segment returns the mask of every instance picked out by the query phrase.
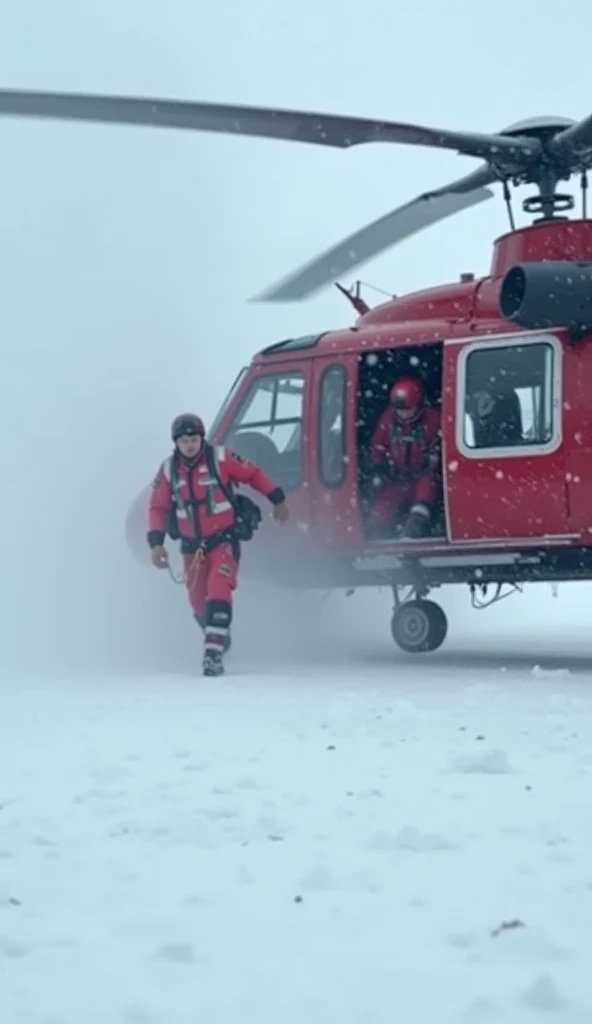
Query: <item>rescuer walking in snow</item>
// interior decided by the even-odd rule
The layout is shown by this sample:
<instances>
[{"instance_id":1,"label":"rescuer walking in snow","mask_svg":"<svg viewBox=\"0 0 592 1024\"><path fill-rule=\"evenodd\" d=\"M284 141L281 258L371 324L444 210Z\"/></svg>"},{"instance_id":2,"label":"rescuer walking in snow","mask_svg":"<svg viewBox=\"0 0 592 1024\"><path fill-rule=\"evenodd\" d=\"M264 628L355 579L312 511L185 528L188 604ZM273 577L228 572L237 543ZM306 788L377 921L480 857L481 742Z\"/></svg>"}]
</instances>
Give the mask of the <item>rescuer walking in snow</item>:
<instances>
[{"instance_id":1,"label":"rescuer walking in snow","mask_svg":"<svg viewBox=\"0 0 592 1024\"><path fill-rule=\"evenodd\" d=\"M164 546L166 534L180 539L188 597L196 620L204 632L204 651L203 670L205 675L216 676L223 674L223 655L229 646L229 634L232 617L232 597L237 585L240 554L240 541L249 539L262 516L257 506L247 498L234 495L233 484L246 484L267 498L274 507L274 518L283 524L289 517L284 491L273 483L260 468L226 448L212 446L206 442L203 421L195 414L182 414L173 421L170 434L174 445L174 453L161 464L155 478L150 500L147 540L152 552L152 563L158 568L168 568L168 554Z\"/></svg>"},{"instance_id":2,"label":"rescuer walking in snow","mask_svg":"<svg viewBox=\"0 0 592 1024\"><path fill-rule=\"evenodd\" d=\"M426 404L423 384L419 378L401 377L391 388L388 407L380 417L370 445L370 462L379 488L371 514L372 524L380 528L392 526L406 507L408 514L402 532L402 538L412 539L421 537L429 532L433 509L439 497L440 445L440 430L441 420L439 410Z\"/></svg>"}]
</instances>

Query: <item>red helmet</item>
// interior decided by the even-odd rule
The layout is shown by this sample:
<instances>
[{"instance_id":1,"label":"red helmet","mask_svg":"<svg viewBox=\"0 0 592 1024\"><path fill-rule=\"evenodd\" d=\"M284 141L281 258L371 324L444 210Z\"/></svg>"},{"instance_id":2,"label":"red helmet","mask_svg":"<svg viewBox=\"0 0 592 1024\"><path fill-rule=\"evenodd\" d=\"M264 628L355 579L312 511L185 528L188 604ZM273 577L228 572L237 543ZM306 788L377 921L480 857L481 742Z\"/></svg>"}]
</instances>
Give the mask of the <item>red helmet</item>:
<instances>
[{"instance_id":1,"label":"red helmet","mask_svg":"<svg viewBox=\"0 0 592 1024\"><path fill-rule=\"evenodd\" d=\"M420 379L411 377L401 377L392 387L390 393L390 402L396 411L401 410L413 411L415 415L414 418L419 414L423 406L425 399L425 395L423 385Z\"/></svg>"},{"instance_id":2,"label":"red helmet","mask_svg":"<svg viewBox=\"0 0 592 1024\"><path fill-rule=\"evenodd\" d=\"M205 436L205 429L204 424L200 417L191 413L185 413L177 416L173 421L171 427L171 437L174 443L182 436L195 435Z\"/></svg>"}]
</instances>

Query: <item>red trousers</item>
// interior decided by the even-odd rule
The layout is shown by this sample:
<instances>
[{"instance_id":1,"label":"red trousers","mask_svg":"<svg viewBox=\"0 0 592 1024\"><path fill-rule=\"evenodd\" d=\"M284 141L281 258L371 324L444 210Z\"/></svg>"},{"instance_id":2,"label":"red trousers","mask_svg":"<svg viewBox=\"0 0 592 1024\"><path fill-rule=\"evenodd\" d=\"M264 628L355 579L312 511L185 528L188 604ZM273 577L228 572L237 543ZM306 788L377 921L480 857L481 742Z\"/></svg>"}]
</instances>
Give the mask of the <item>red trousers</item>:
<instances>
[{"instance_id":1,"label":"red trousers","mask_svg":"<svg viewBox=\"0 0 592 1024\"><path fill-rule=\"evenodd\" d=\"M206 652L223 652L226 648L232 615L232 598L238 579L238 563L235 558L230 544L223 544L206 554L201 562L197 562L194 555L183 555L186 587L193 614L204 630Z\"/></svg>"},{"instance_id":2,"label":"red trousers","mask_svg":"<svg viewBox=\"0 0 592 1024\"><path fill-rule=\"evenodd\" d=\"M415 504L426 505L430 510L438 498L438 484L434 475L430 472L425 472L418 477L407 482L387 481L377 495L373 504L370 518L373 525L380 526L386 526L394 522L404 505L411 507Z\"/></svg>"}]
</instances>

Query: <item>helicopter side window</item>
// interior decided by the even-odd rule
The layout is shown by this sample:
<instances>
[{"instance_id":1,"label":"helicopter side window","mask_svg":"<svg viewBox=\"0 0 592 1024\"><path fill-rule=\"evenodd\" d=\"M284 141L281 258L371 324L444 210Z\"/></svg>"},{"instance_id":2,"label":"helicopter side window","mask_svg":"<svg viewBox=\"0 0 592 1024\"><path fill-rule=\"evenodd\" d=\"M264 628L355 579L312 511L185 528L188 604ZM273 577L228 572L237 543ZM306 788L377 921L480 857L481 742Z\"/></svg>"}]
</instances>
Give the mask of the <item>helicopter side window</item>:
<instances>
[{"instance_id":1,"label":"helicopter side window","mask_svg":"<svg viewBox=\"0 0 592 1024\"><path fill-rule=\"evenodd\" d=\"M549 448L560 425L553 421L560 353L550 339L527 340L493 347L491 341L469 351L465 361L464 418L463 447L475 451L524 448Z\"/></svg>"},{"instance_id":2,"label":"helicopter side window","mask_svg":"<svg viewBox=\"0 0 592 1024\"><path fill-rule=\"evenodd\" d=\"M320 477L324 485L329 487L341 485L346 471L345 428L345 419L347 376L343 366L335 365L325 369L322 375L319 396L319 441L318 456Z\"/></svg>"},{"instance_id":3,"label":"helicopter side window","mask_svg":"<svg viewBox=\"0 0 592 1024\"><path fill-rule=\"evenodd\" d=\"M226 445L261 467L280 486L288 490L297 487L300 482L302 473L302 429L304 386L304 374L292 371L284 374L265 374L256 378L251 385L224 439Z\"/></svg>"}]
</instances>

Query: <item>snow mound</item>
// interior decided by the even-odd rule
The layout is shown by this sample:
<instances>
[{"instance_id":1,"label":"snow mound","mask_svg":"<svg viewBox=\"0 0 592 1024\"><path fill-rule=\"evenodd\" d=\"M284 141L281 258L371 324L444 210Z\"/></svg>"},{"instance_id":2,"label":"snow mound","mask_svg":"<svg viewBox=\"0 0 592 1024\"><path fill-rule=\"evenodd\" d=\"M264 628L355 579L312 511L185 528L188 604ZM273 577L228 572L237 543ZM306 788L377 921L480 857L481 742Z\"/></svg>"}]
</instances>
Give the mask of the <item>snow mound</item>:
<instances>
[{"instance_id":1,"label":"snow mound","mask_svg":"<svg viewBox=\"0 0 592 1024\"><path fill-rule=\"evenodd\" d=\"M506 753L502 750L497 749L477 754L465 754L455 757L451 762L452 771L467 774L510 774L512 770Z\"/></svg>"}]
</instances>

